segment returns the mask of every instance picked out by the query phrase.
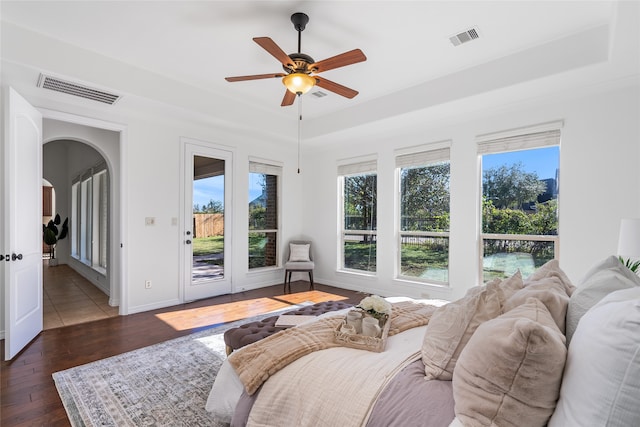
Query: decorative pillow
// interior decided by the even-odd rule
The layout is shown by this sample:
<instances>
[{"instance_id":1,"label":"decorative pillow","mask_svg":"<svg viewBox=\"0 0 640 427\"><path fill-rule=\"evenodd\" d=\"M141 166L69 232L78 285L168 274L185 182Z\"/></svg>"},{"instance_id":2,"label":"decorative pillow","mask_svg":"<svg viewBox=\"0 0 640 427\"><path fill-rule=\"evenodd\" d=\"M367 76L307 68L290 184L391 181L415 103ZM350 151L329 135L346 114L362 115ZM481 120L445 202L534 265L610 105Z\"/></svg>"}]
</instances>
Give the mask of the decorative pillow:
<instances>
[{"instance_id":1,"label":"decorative pillow","mask_svg":"<svg viewBox=\"0 0 640 427\"><path fill-rule=\"evenodd\" d=\"M524 281L524 287L509 298L504 305L503 311L507 312L512 309L523 304L531 297L539 299L547 308L556 322L559 329L564 335L565 329L565 320L570 297L575 288L567 276L560 268L557 260L551 260L534 272L528 279Z\"/></svg>"},{"instance_id":2,"label":"decorative pillow","mask_svg":"<svg viewBox=\"0 0 640 427\"><path fill-rule=\"evenodd\" d=\"M498 290L498 282L494 281L490 285L470 289L465 297L438 308L434 313L427 326L421 350L422 360L425 366L426 379L451 380L457 359L466 344L478 326L485 321L497 317L500 313L501 307L500 294Z\"/></svg>"},{"instance_id":3,"label":"decorative pillow","mask_svg":"<svg viewBox=\"0 0 640 427\"><path fill-rule=\"evenodd\" d=\"M524 286L522 276L519 269L516 273L509 278L504 280L498 280L495 285L497 288L498 296L501 306L501 314L507 311L505 308L506 302L516 293L521 290ZM489 287L494 286L492 282L486 285Z\"/></svg>"},{"instance_id":4,"label":"decorative pillow","mask_svg":"<svg viewBox=\"0 0 640 427\"><path fill-rule=\"evenodd\" d=\"M617 291L606 297L585 313L579 323L569 347L567 361L557 408L549 423L549 427L580 426L602 426L615 427L640 426L640 343L640 286Z\"/></svg>"},{"instance_id":5,"label":"decorative pillow","mask_svg":"<svg viewBox=\"0 0 640 427\"><path fill-rule=\"evenodd\" d=\"M466 426L544 426L552 414L559 394L567 350L564 337L545 305L535 298L530 298L522 305L498 317L480 325L461 354L453 374L453 388L456 417Z\"/></svg>"},{"instance_id":6,"label":"decorative pillow","mask_svg":"<svg viewBox=\"0 0 640 427\"><path fill-rule=\"evenodd\" d=\"M582 316L593 306L608 294L617 290L631 288L640 286L640 278L620 262L616 256L611 256L589 270L576 290L570 299L566 318L567 324L567 341L570 343L579 321Z\"/></svg>"},{"instance_id":7,"label":"decorative pillow","mask_svg":"<svg viewBox=\"0 0 640 427\"><path fill-rule=\"evenodd\" d=\"M289 261L298 262L306 262L310 261L309 252L310 248L310 244L296 244L290 243L290 252Z\"/></svg>"}]
</instances>

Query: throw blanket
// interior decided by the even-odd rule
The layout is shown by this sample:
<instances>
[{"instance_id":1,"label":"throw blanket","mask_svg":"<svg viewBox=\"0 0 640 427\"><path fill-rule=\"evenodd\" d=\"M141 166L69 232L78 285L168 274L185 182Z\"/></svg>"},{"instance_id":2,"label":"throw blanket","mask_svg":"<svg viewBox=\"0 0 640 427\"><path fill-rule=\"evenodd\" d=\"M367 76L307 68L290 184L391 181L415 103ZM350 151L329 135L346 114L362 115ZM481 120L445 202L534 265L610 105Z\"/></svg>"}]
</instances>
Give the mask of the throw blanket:
<instances>
[{"instance_id":1,"label":"throw blanket","mask_svg":"<svg viewBox=\"0 0 640 427\"><path fill-rule=\"evenodd\" d=\"M254 403L247 420L247 427L302 426L341 426L346 427L365 426L379 396L388 384L405 366L414 361L420 361L420 349L427 326L422 326L394 335L388 339L385 351L379 353L344 347L337 347L312 353L292 363L269 379L261 388Z\"/></svg>"},{"instance_id":2,"label":"throw blanket","mask_svg":"<svg viewBox=\"0 0 640 427\"><path fill-rule=\"evenodd\" d=\"M334 341L334 331L343 320L343 316L325 317L317 321L284 330L248 346L244 347L230 355L228 361L235 370L249 395L253 394L268 378L284 367L304 356L316 351L341 346ZM393 304L389 334L391 336L406 330L427 324L437 306L418 303L411 301L404 301Z\"/></svg>"}]
</instances>

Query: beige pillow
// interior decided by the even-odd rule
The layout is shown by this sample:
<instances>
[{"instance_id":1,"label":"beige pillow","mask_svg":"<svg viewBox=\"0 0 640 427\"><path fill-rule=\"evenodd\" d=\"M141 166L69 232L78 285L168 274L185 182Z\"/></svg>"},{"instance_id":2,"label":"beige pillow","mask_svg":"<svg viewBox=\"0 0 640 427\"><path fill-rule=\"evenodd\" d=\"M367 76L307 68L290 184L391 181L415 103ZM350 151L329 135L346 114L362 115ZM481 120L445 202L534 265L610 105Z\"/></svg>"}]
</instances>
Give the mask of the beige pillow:
<instances>
[{"instance_id":1,"label":"beige pillow","mask_svg":"<svg viewBox=\"0 0 640 427\"><path fill-rule=\"evenodd\" d=\"M289 261L296 262L306 262L310 261L309 250L310 252L310 244L296 244L290 243L290 252Z\"/></svg>"},{"instance_id":2,"label":"beige pillow","mask_svg":"<svg viewBox=\"0 0 640 427\"><path fill-rule=\"evenodd\" d=\"M503 308L503 312L507 312L512 309L523 304L531 297L539 299L547 308L551 314L561 332L564 334L565 330L565 320L570 297L575 288L567 276L560 268L557 260L551 260L534 272L524 283L524 288L516 292L510 297L506 301Z\"/></svg>"},{"instance_id":3,"label":"beige pillow","mask_svg":"<svg viewBox=\"0 0 640 427\"><path fill-rule=\"evenodd\" d=\"M453 391L455 403L455 414L465 426L542 426L546 424L553 412L558 398L567 351L564 337L545 305L535 298L531 298L524 304L479 326L460 356L453 377Z\"/></svg>"},{"instance_id":4,"label":"beige pillow","mask_svg":"<svg viewBox=\"0 0 640 427\"><path fill-rule=\"evenodd\" d=\"M451 380L457 359L466 344L478 326L485 321L500 315L501 305L498 283L494 281L490 285L470 289L465 297L438 308L434 313L427 326L421 350L422 360L425 366L425 374L427 379Z\"/></svg>"}]
</instances>

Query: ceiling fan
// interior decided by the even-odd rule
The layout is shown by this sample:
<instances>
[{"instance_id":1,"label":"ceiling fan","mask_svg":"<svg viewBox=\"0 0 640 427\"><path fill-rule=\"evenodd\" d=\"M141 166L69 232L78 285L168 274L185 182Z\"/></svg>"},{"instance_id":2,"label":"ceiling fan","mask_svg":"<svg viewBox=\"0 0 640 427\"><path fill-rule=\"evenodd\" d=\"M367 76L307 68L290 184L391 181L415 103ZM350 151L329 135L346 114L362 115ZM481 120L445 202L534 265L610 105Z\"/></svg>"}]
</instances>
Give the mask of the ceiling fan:
<instances>
[{"instance_id":1,"label":"ceiling fan","mask_svg":"<svg viewBox=\"0 0 640 427\"><path fill-rule=\"evenodd\" d=\"M318 73L345 66L364 61L366 57L360 49L355 49L317 62L311 57L301 52L301 34L310 19L306 14L299 12L291 15L291 21L298 32L298 52L287 55L270 37L256 37L252 39L281 63L285 73L275 73L230 77L226 77L225 80L232 82L273 78L282 78L283 83L287 88L281 106L288 106L293 104L295 97L306 93L315 85L350 99L356 96L359 92L352 89L326 79L317 75Z\"/></svg>"}]
</instances>

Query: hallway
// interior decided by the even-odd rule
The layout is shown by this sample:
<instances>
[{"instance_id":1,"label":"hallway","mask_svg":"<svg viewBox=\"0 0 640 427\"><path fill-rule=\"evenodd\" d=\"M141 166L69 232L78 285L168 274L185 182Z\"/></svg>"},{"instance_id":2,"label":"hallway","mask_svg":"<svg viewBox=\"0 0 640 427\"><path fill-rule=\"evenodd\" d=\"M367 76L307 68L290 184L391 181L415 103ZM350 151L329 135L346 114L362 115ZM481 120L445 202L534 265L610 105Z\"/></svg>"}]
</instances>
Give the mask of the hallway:
<instances>
[{"instance_id":1,"label":"hallway","mask_svg":"<svg viewBox=\"0 0 640 427\"><path fill-rule=\"evenodd\" d=\"M47 260L43 260L43 330L50 329L118 316L118 307L111 307L108 303L108 296L65 264L50 267Z\"/></svg>"}]
</instances>

